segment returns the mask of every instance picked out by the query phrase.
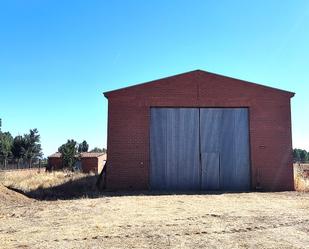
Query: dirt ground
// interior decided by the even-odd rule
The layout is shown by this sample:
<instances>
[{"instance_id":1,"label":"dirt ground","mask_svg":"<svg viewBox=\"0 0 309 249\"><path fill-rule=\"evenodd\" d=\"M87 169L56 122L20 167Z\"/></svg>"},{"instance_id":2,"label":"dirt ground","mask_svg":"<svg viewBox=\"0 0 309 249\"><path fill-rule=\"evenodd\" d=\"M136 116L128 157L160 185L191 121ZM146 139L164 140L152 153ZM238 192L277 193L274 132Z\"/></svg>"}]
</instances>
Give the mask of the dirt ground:
<instances>
[{"instance_id":1,"label":"dirt ground","mask_svg":"<svg viewBox=\"0 0 309 249\"><path fill-rule=\"evenodd\" d=\"M10 172L0 172L0 249L11 248L163 248L309 248L309 193L297 192L265 193L202 193L170 194L154 192L136 193L115 193L95 191L96 176L67 172L56 172L50 173L31 171L14 171ZM33 199L3 186L3 185L25 193Z\"/></svg>"},{"instance_id":2,"label":"dirt ground","mask_svg":"<svg viewBox=\"0 0 309 249\"><path fill-rule=\"evenodd\" d=\"M22 197L0 189L1 193L6 196L6 201L0 198L0 248L146 248L309 248L309 194L294 192L270 193L242 193L208 194L204 193L175 195L158 195L158 193L144 195L136 193L129 195L118 196L110 193L106 196L91 199L83 198L72 200L40 201Z\"/></svg>"}]
</instances>

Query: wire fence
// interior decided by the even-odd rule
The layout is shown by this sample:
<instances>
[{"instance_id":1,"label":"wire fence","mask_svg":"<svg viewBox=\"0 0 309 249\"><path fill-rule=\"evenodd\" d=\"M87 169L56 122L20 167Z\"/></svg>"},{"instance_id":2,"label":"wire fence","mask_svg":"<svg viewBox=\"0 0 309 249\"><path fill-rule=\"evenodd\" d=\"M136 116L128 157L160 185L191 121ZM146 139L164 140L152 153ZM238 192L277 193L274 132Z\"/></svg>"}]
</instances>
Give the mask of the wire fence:
<instances>
[{"instance_id":1,"label":"wire fence","mask_svg":"<svg viewBox=\"0 0 309 249\"><path fill-rule=\"evenodd\" d=\"M26 159L4 158L0 157L0 170L6 170L25 169L42 168L46 168L47 164L47 160L45 159L36 159L29 161L31 160Z\"/></svg>"}]
</instances>

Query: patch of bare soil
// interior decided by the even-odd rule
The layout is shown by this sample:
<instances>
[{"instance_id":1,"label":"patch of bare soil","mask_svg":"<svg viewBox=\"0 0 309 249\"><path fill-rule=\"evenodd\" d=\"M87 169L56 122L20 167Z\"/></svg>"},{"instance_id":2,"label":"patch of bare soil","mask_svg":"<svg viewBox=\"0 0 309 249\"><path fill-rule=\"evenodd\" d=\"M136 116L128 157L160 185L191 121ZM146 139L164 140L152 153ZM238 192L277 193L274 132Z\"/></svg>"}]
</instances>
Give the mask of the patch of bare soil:
<instances>
[{"instance_id":1,"label":"patch of bare soil","mask_svg":"<svg viewBox=\"0 0 309 249\"><path fill-rule=\"evenodd\" d=\"M0 184L0 207L3 206L5 206L9 204L24 204L29 202L32 201L31 199L22 194L15 191L11 190L4 186Z\"/></svg>"},{"instance_id":2,"label":"patch of bare soil","mask_svg":"<svg viewBox=\"0 0 309 249\"><path fill-rule=\"evenodd\" d=\"M120 196L110 194L100 198L51 201L35 201L25 205L16 206L9 203L6 206L5 216L0 217L0 248L162 248L309 248L309 193L283 192L281 193L225 193L221 194L197 193L166 195L159 193L143 195L138 194Z\"/></svg>"}]
</instances>

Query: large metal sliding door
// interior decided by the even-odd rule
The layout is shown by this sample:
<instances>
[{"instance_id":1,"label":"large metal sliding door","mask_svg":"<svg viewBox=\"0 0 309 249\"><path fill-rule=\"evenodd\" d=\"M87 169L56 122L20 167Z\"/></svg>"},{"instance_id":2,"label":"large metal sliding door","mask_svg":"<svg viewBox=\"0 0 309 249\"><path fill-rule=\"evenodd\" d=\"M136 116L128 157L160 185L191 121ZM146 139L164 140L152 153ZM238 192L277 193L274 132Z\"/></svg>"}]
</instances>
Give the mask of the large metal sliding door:
<instances>
[{"instance_id":1,"label":"large metal sliding door","mask_svg":"<svg viewBox=\"0 0 309 249\"><path fill-rule=\"evenodd\" d=\"M250 184L249 141L248 122L248 112L247 108L151 108L150 151L151 160L150 179L150 184L152 189L176 190L194 190L198 189L207 190L250 190Z\"/></svg>"},{"instance_id":2,"label":"large metal sliding door","mask_svg":"<svg viewBox=\"0 0 309 249\"><path fill-rule=\"evenodd\" d=\"M201 145L200 149L202 154L201 161L202 173L201 177L202 181L202 189L209 190L250 190L250 170L249 149L248 114L247 108L200 108L200 133Z\"/></svg>"},{"instance_id":3,"label":"large metal sliding door","mask_svg":"<svg viewBox=\"0 0 309 249\"><path fill-rule=\"evenodd\" d=\"M151 108L151 131L150 135L151 161L150 184L152 189L177 190L195 190L200 188L199 136L199 110L195 108Z\"/></svg>"}]
</instances>

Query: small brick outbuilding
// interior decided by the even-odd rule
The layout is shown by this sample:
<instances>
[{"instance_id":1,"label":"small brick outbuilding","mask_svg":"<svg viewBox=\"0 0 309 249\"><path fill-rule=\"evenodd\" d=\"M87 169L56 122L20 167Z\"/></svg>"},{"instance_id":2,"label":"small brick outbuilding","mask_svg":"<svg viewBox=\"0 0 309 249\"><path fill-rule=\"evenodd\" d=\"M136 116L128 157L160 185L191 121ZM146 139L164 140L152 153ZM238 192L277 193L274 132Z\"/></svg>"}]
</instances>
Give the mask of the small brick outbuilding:
<instances>
[{"instance_id":1,"label":"small brick outbuilding","mask_svg":"<svg viewBox=\"0 0 309 249\"><path fill-rule=\"evenodd\" d=\"M88 152L82 152L80 155L80 161L79 161L82 172L87 173L92 172L96 173L100 173L102 170L105 164L106 160L106 154L104 153ZM62 158L61 157L61 153L57 152L48 157L48 165L50 169L58 170L63 168Z\"/></svg>"},{"instance_id":2,"label":"small brick outbuilding","mask_svg":"<svg viewBox=\"0 0 309 249\"><path fill-rule=\"evenodd\" d=\"M190 190L248 191L258 189L268 191L294 190L292 160L291 116L290 101L294 93L199 70L197 70L138 85L104 93L108 101L108 165L106 171L106 185L108 189L127 189Z\"/></svg>"}]
</instances>

